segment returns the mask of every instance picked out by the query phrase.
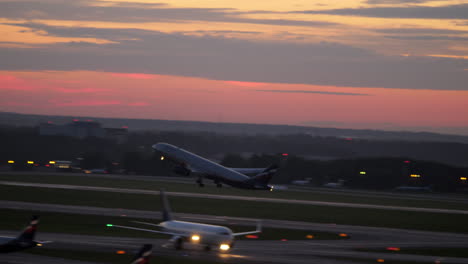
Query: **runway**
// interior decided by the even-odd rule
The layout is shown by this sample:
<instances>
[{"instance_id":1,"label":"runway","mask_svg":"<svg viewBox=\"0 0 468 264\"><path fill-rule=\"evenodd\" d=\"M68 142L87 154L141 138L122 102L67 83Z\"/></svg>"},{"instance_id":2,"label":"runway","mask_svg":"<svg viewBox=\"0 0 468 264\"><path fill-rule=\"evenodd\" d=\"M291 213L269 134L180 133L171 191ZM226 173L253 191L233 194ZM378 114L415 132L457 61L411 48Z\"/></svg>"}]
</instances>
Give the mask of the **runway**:
<instances>
[{"instance_id":1,"label":"runway","mask_svg":"<svg viewBox=\"0 0 468 264\"><path fill-rule=\"evenodd\" d=\"M356 208L376 209L387 210L393 210L413 212L443 213L448 214L459 214L468 215L468 210L443 209L437 208L406 207L400 206L375 205L371 204L350 203L330 202L291 199L269 198L245 196L223 195L177 192L166 192L171 196L175 196L197 198L219 199L245 201L277 203L298 204L325 206ZM98 191L139 194L159 195L159 191L147 190L139 189L119 188L104 187L56 184L32 183L8 181L0 181L0 185L47 188L77 190Z\"/></svg>"},{"instance_id":2,"label":"runway","mask_svg":"<svg viewBox=\"0 0 468 264\"><path fill-rule=\"evenodd\" d=\"M350 240L308 240L270 241L266 240L260 241L245 240L237 241L234 250L228 254L220 254L216 252L205 252L198 248L189 247L187 250L177 251L170 246L164 246L168 240L120 237L88 236L71 234L39 233L38 240L51 240L55 243L47 244L45 247L80 250L97 250L103 252L114 252L122 249L128 251L134 250L144 243L151 243L155 245L154 254L184 258L205 259L222 263L279 263L303 264L308 263L355 263L351 259L365 259L373 262L377 259L395 260L412 262L419 261L430 263L437 261L441 263L468 263L468 259L454 258L443 258L402 254L371 253L354 251L355 248L416 247L468 247L468 235L461 234L405 230L399 229L313 223L263 219L264 227L271 227L310 230L332 232L344 232L352 236ZM97 207L44 204L6 201L0 201L0 208L6 208L22 210L34 210L55 212L119 216L123 214L129 217L147 218L158 222L160 214L156 212L137 210L103 208ZM230 217L219 217L207 215L191 214L176 214L176 219L206 223L244 225L254 223L257 219ZM21 260L24 262L5 262L8 263L53 263L46 260L42 262ZM18 231L0 231L2 235L16 235ZM28 258L25 254L21 253L22 258ZM28 256L32 258L43 258L35 256Z\"/></svg>"}]
</instances>

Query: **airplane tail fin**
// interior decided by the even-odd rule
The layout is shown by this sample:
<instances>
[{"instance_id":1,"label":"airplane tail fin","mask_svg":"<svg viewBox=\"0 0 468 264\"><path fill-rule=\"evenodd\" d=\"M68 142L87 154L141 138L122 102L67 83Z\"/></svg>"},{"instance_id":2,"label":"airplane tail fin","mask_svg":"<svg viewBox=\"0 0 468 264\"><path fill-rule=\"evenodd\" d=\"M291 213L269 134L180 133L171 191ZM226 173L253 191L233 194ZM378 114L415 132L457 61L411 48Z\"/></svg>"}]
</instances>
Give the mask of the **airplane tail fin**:
<instances>
[{"instance_id":1,"label":"airplane tail fin","mask_svg":"<svg viewBox=\"0 0 468 264\"><path fill-rule=\"evenodd\" d=\"M263 170L263 173L268 172L273 172L273 173L277 171L279 167L277 164L272 164L269 167L265 168L264 172Z\"/></svg>"},{"instance_id":2,"label":"airplane tail fin","mask_svg":"<svg viewBox=\"0 0 468 264\"><path fill-rule=\"evenodd\" d=\"M145 264L149 263L149 259L151 255L152 251L151 251L153 246L150 244L144 244L135 257L132 263L130 264Z\"/></svg>"},{"instance_id":3,"label":"airplane tail fin","mask_svg":"<svg viewBox=\"0 0 468 264\"><path fill-rule=\"evenodd\" d=\"M279 167L275 164L272 164L260 173L253 177L254 182L261 185L267 185L273 176L277 171Z\"/></svg>"},{"instance_id":4,"label":"airplane tail fin","mask_svg":"<svg viewBox=\"0 0 468 264\"><path fill-rule=\"evenodd\" d=\"M22 240L34 240L36 231L37 230L37 226L39 222L39 216L35 215L34 216L33 215L29 224L24 230L17 238L17 239Z\"/></svg>"},{"instance_id":5,"label":"airplane tail fin","mask_svg":"<svg viewBox=\"0 0 468 264\"><path fill-rule=\"evenodd\" d=\"M170 206L166 195L163 189L160 190L160 194L162 205L162 213L163 221L168 221L172 220L172 214Z\"/></svg>"}]
</instances>

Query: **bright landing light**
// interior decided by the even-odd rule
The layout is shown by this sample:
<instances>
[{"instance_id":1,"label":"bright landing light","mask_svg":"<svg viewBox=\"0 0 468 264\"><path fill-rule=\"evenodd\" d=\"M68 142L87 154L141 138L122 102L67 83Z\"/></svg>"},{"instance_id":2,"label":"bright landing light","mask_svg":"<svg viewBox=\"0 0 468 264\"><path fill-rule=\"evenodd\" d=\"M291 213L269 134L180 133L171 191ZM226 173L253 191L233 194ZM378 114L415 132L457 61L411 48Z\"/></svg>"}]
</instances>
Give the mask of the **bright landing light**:
<instances>
[{"instance_id":1,"label":"bright landing light","mask_svg":"<svg viewBox=\"0 0 468 264\"><path fill-rule=\"evenodd\" d=\"M230 246L227 244L221 244L220 246L220 250L221 250L225 251L230 249Z\"/></svg>"},{"instance_id":2,"label":"bright landing light","mask_svg":"<svg viewBox=\"0 0 468 264\"><path fill-rule=\"evenodd\" d=\"M199 241L200 240L200 236L198 235L192 235L191 239L193 240L191 241Z\"/></svg>"}]
</instances>

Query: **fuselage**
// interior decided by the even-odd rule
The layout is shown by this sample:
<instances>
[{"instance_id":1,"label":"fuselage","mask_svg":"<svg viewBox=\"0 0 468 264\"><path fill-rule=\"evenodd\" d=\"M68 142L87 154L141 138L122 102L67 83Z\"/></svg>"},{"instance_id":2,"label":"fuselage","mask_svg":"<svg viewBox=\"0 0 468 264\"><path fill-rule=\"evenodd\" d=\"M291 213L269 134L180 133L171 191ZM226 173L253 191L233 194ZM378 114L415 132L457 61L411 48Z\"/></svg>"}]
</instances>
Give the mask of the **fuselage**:
<instances>
[{"instance_id":1,"label":"fuselage","mask_svg":"<svg viewBox=\"0 0 468 264\"><path fill-rule=\"evenodd\" d=\"M179 234L184 237L188 237L189 242L202 244L207 245L212 245L218 247L223 244L231 245L234 238L230 229L226 227L222 226L213 225L197 223L180 221L170 220L172 221L166 221L159 224L165 231L173 233Z\"/></svg>"},{"instance_id":2,"label":"fuselage","mask_svg":"<svg viewBox=\"0 0 468 264\"><path fill-rule=\"evenodd\" d=\"M250 177L216 163L190 152L167 143L159 143L152 146L152 148L160 152L179 163L189 165L191 169L201 172L205 175L206 178L225 183L236 187L252 189L257 189L253 181L250 181Z\"/></svg>"},{"instance_id":3,"label":"fuselage","mask_svg":"<svg viewBox=\"0 0 468 264\"><path fill-rule=\"evenodd\" d=\"M16 238L0 237L0 253L7 253L26 249L34 247L36 247L38 243L36 241L19 239Z\"/></svg>"}]
</instances>

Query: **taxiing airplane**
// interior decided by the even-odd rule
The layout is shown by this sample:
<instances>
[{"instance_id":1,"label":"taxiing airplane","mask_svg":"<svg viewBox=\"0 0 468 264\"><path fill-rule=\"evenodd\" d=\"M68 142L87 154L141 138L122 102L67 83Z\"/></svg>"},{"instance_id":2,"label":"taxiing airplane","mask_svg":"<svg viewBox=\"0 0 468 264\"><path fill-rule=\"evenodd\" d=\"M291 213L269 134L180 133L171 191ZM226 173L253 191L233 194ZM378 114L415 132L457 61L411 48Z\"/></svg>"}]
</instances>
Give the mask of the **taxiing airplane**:
<instances>
[{"instance_id":1,"label":"taxiing airplane","mask_svg":"<svg viewBox=\"0 0 468 264\"><path fill-rule=\"evenodd\" d=\"M268 185L273 175L277 170L279 166L273 165L266 168L228 168L192 153L188 151L167 143L157 143L151 147L162 154L161 159L162 161L167 159L176 163L178 167L175 167L174 172L185 176L192 175L198 178L197 182L200 187L204 187L203 178L212 179L218 187L221 187L223 183L234 187L246 189L273 190L273 187ZM251 177L247 176L246 174L255 174Z\"/></svg>"},{"instance_id":2,"label":"taxiing airplane","mask_svg":"<svg viewBox=\"0 0 468 264\"><path fill-rule=\"evenodd\" d=\"M149 264L149 260L152 252L152 245L150 244L144 244L135 257L131 263L132 264Z\"/></svg>"},{"instance_id":3,"label":"taxiing airplane","mask_svg":"<svg viewBox=\"0 0 468 264\"><path fill-rule=\"evenodd\" d=\"M51 241L43 241L39 242L34 240L35 235L39 221L39 216L33 216L28 226L24 230L18 237L0 237L0 253L6 253L18 251L38 246L42 246L43 243L47 243Z\"/></svg>"},{"instance_id":4,"label":"taxiing airplane","mask_svg":"<svg viewBox=\"0 0 468 264\"><path fill-rule=\"evenodd\" d=\"M257 222L257 229L253 231L234 233L228 227L191 222L173 220L171 210L166 195L162 189L160 193L163 208L162 212L163 222L156 224L144 222L134 221L135 223L158 227L160 230L147 229L120 225L107 224L108 227L115 227L141 231L171 235L172 237L169 241L174 244L175 249L182 249L185 242L190 243L203 245L205 250L209 251L213 247L219 248L220 251L227 251L233 247L235 237L240 236L259 233L261 232L261 222Z\"/></svg>"}]
</instances>

